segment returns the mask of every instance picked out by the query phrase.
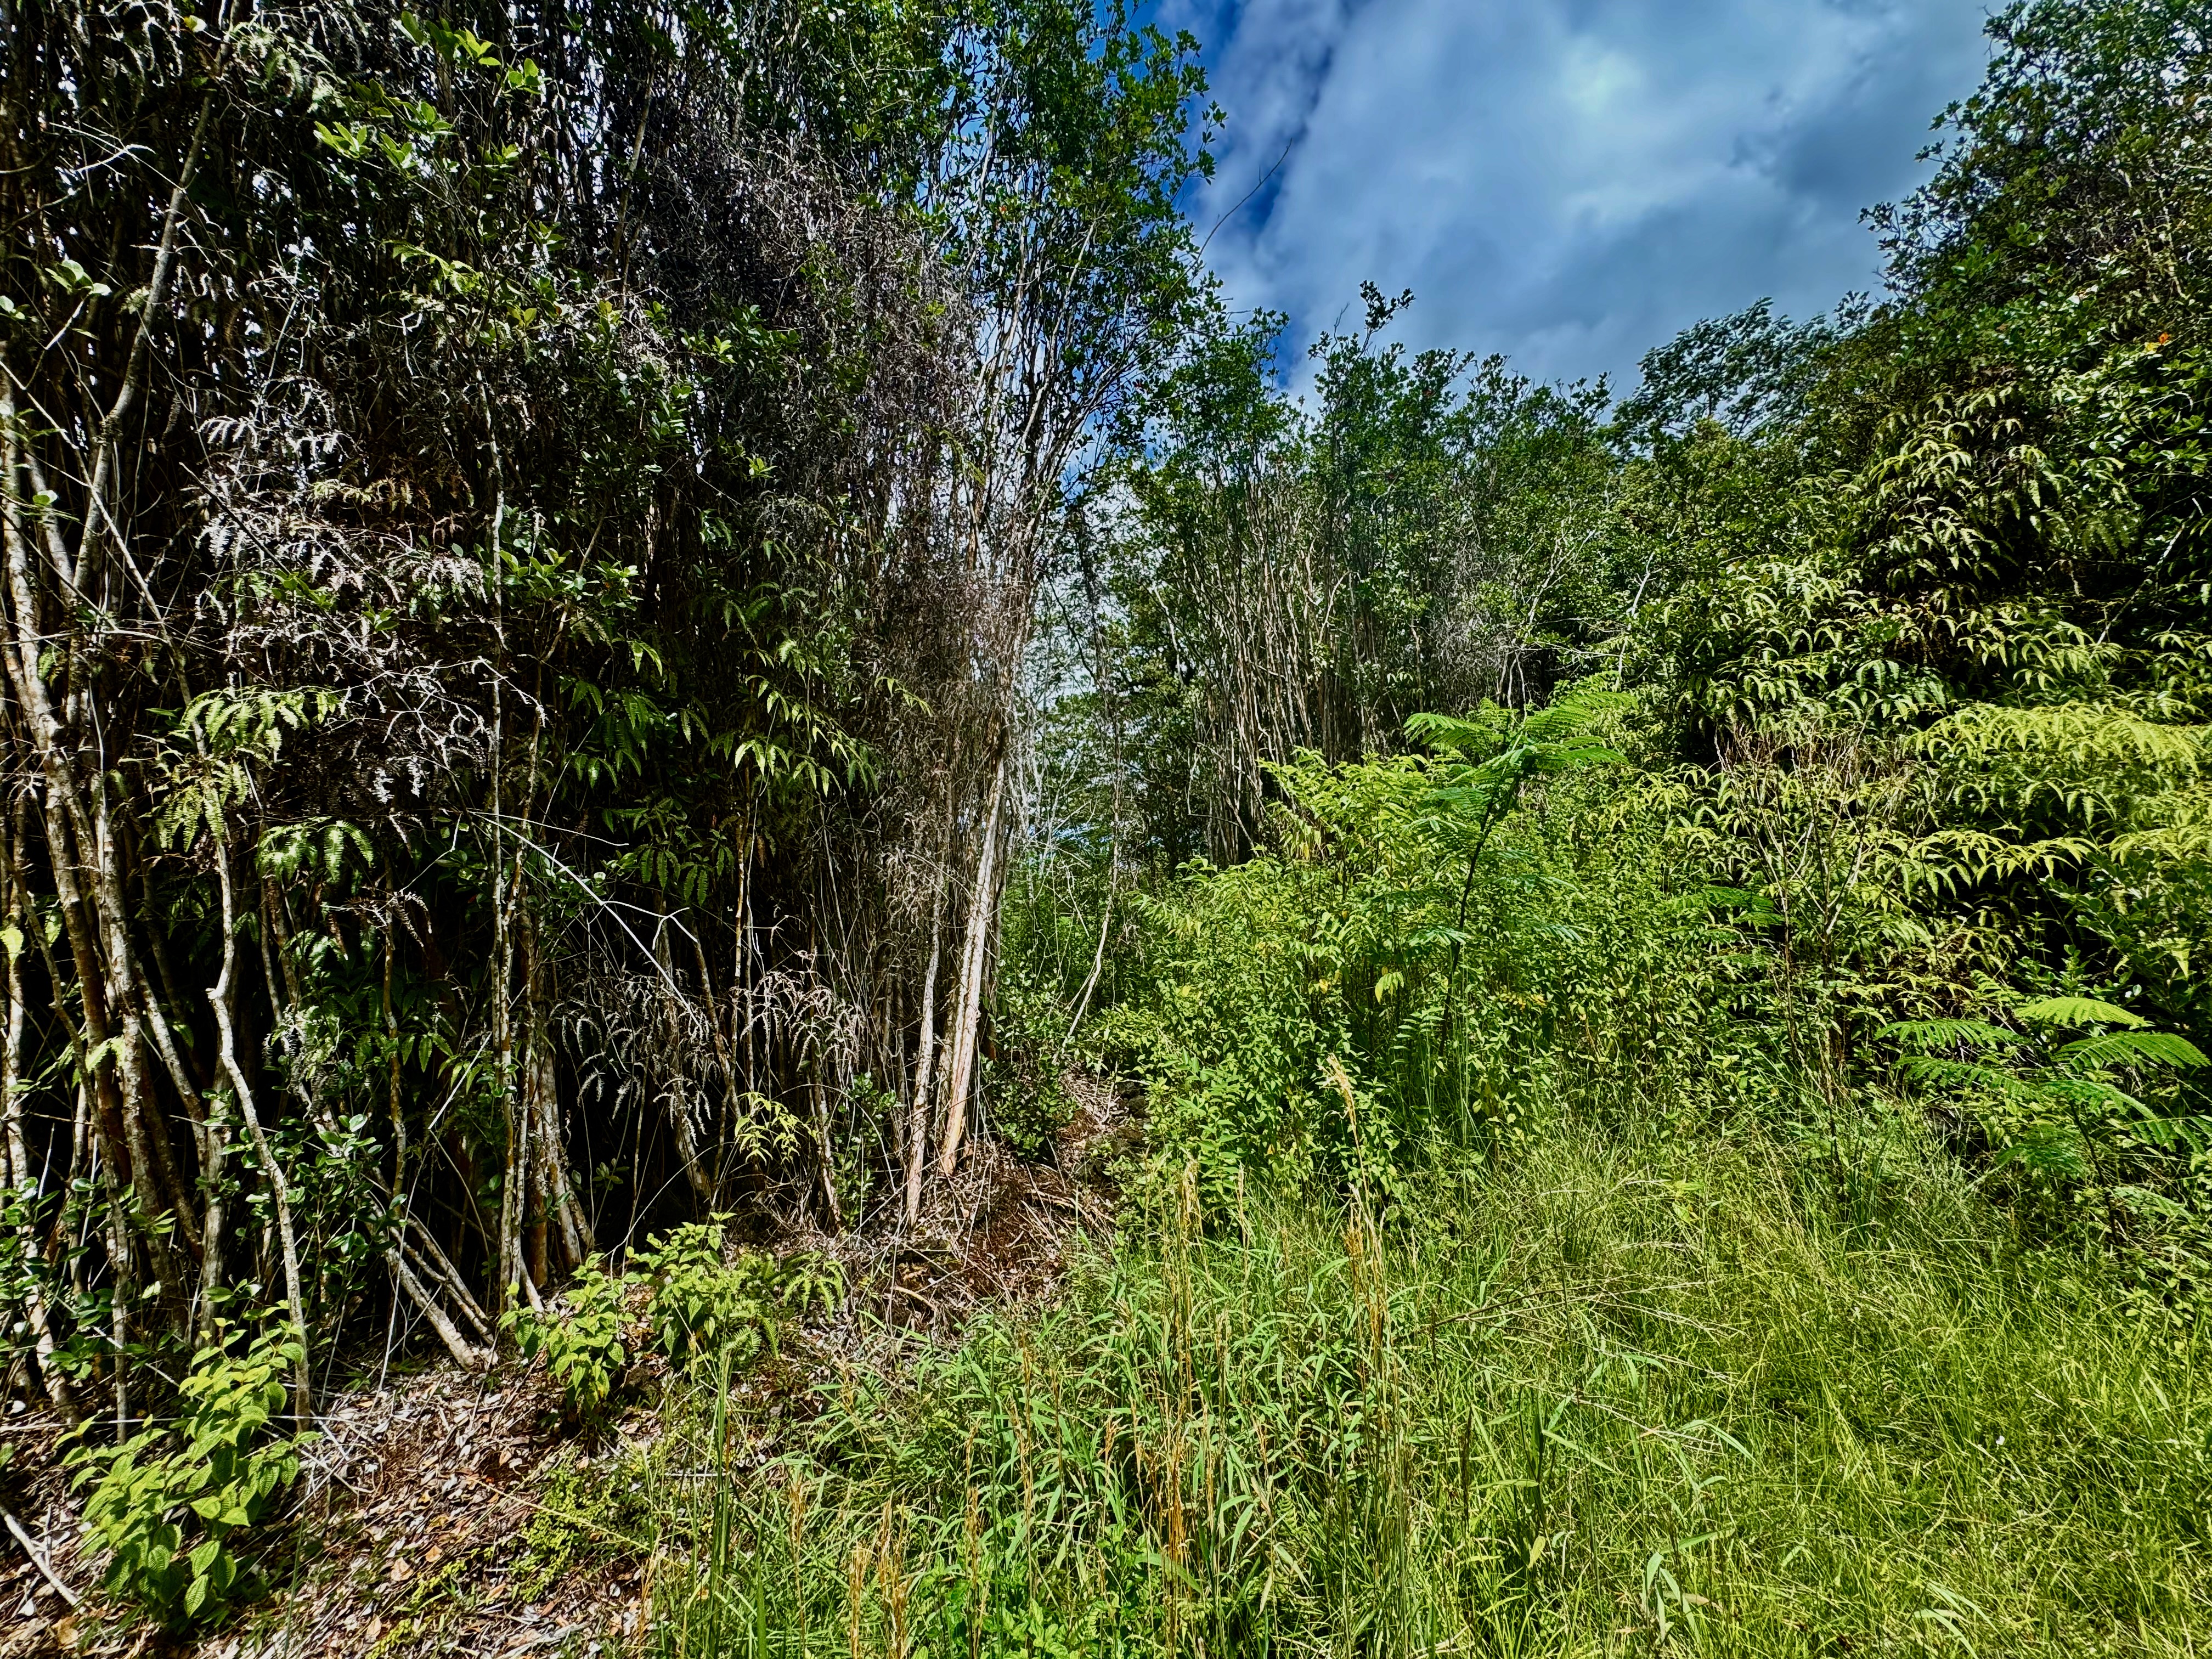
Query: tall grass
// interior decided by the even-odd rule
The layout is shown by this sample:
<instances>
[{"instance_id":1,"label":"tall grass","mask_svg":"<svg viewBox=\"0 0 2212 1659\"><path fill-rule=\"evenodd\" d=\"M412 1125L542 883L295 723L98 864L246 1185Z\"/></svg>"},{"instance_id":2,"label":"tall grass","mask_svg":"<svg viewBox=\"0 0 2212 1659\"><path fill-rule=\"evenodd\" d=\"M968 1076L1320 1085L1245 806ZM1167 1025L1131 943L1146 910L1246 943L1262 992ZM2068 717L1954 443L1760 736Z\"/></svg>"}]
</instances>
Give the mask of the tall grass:
<instances>
[{"instance_id":1,"label":"tall grass","mask_svg":"<svg viewBox=\"0 0 2212 1659\"><path fill-rule=\"evenodd\" d=\"M1503 1168L1432 1167L1386 1218L1310 1199L1255 1199L1201 1228L1196 1203L1171 1195L1079 1267L1057 1304L983 1322L957 1347L826 1383L796 1449L752 1465L751 1430L708 1388L663 1444L662 1460L710 1476L664 1483L657 1638L665 1655L1402 1654L2190 1654L2212 1650L2212 1568L2203 1551L2212 1477L2212 1410L2193 1346L2118 1316L2118 1288L2094 1259L2015 1246L2001 1221L1929 1161L1846 1224L1759 1139L1628 1146L1559 1128Z\"/></svg>"}]
</instances>

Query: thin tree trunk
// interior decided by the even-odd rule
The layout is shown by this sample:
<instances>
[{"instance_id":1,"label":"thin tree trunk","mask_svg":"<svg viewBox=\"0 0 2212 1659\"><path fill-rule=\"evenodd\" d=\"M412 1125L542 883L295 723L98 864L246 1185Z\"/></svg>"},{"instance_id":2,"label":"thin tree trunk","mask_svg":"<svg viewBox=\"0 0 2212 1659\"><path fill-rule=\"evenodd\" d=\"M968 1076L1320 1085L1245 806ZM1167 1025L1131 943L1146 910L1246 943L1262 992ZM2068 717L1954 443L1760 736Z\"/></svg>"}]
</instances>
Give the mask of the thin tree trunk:
<instances>
[{"instance_id":1,"label":"thin tree trunk","mask_svg":"<svg viewBox=\"0 0 2212 1659\"><path fill-rule=\"evenodd\" d=\"M932 1085L936 1077L939 1047L937 1027L937 985L943 951L945 908L950 881L949 864L955 813L949 798L930 914L931 942L921 994L921 1020L916 1060L917 1071L908 1127L903 1212L907 1224L911 1225L919 1218L924 1172L927 1154Z\"/></svg>"},{"instance_id":2,"label":"thin tree trunk","mask_svg":"<svg viewBox=\"0 0 2212 1659\"><path fill-rule=\"evenodd\" d=\"M495 858L492 1035L504 1138L501 1199L495 1249L495 1278L490 1299L495 1314L505 1311L511 1290L518 1289L521 1273L520 1227L528 1134L523 1114L518 1109L511 1004L514 967L513 918L509 915L501 862ZM499 817L498 785L495 780L493 812L495 824Z\"/></svg>"},{"instance_id":3,"label":"thin tree trunk","mask_svg":"<svg viewBox=\"0 0 2212 1659\"><path fill-rule=\"evenodd\" d=\"M422 1285L408 1266L400 1250L395 1247L388 1254L387 1259L398 1286L420 1310L450 1354L465 1370L480 1371L489 1367L494 1356L489 1348L479 1349L466 1340L443 1310L434 1295Z\"/></svg>"},{"instance_id":4,"label":"thin tree trunk","mask_svg":"<svg viewBox=\"0 0 2212 1659\"><path fill-rule=\"evenodd\" d=\"M938 1047L936 1024L937 985L943 946L940 885L939 903L933 907L931 947L921 991L922 1012L916 1079L909 1119L904 1191L904 1217L909 1226L919 1218L924 1170L927 1152L931 1091Z\"/></svg>"},{"instance_id":5,"label":"thin tree trunk","mask_svg":"<svg viewBox=\"0 0 2212 1659\"><path fill-rule=\"evenodd\" d=\"M1115 897L1114 887L1109 869L1109 877L1097 946L1091 969L1075 1006L1064 1042L1072 1042L1082 1019L1102 974Z\"/></svg>"},{"instance_id":6,"label":"thin tree trunk","mask_svg":"<svg viewBox=\"0 0 2212 1659\"><path fill-rule=\"evenodd\" d=\"M401 1234L400 1247L404 1255L416 1268L424 1280L446 1291L467 1322L490 1342L495 1329L493 1321L475 1297L464 1278L425 1225L418 1218L410 1218ZM411 1243L406 1229L411 1229Z\"/></svg>"},{"instance_id":7,"label":"thin tree trunk","mask_svg":"<svg viewBox=\"0 0 2212 1659\"><path fill-rule=\"evenodd\" d=\"M270 1187L281 1247L287 1302L301 1352L295 1368L294 1412L295 1420L303 1425L312 1415L312 1395L307 1355L309 1335L301 1286L299 1262L288 1182L263 1131L248 1082L238 1060L233 1006L236 973L236 915L228 845L218 838L214 848L219 884L222 931L222 963L216 985L208 991L216 1024L220 1063L235 1093L242 1121Z\"/></svg>"},{"instance_id":8,"label":"thin tree trunk","mask_svg":"<svg viewBox=\"0 0 2212 1659\"><path fill-rule=\"evenodd\" d=\"M19 938L6 942L7 1006L4 1050L0 1050L0 1102L4 1103L6 1175L9 1188L21 1193L34 1181L23 1130L21 1059L26 1008L21 957L23 940ZM65 1413L73 1413L73 1404L65 1380L53 1361L55 1342L46 1299L35 1273L26 1271L22 1300L39 1376L52 1403ZM9 888L0 914L15 925L23 910L15 873L19 868L15 840L11 838L6 876ZM30 1218L26 1214L18 1229L18 1241L27 1267L43 1260ZM19 838L24 823L20 810L15 816L13 832Z\"/></svg>"},{"instance_id":9,"label":"thin tree trunk","mask_svg":"<svg viewBox=\"0 0 2212 1659\"><path fill-rule=\"evenodd\" d=\"M122 1194L148 1171L141 1125L118 1091L106 979L76 856L90 836L70 760L65 728L56 712L40 659L47 648L28 537L24 534L15 506L20 497L17 408L12 372L0 372L0 532L4 549L10 630L1 654L38 757L47 855L59 914L77 977L82 1017L73 1033L89 1133L73 1136L72 1169L82 1152L96 1166L109 1202L108 1249L113 1313L110 1334L118 1430L128 1415L126 1317L134 1279L132 1250ZM54 1004L67 1023L64 982L54 976Z\"/></svg>"},{"instance_id":10,"label":"thin tree trunk","mask_svg":"<svg viewBox=\"0 0 2212 1659\"><path fill-rule=\"evenodd\" d=\"M996 868L1006 768L1003 757L994 775L969 919L946 1085L945 1127L939 1152L938 1167L940 1176L949 1176L954 1170L963 1139L980 1024L986 963L995 919Z\"/></svg>"}]
</instances>

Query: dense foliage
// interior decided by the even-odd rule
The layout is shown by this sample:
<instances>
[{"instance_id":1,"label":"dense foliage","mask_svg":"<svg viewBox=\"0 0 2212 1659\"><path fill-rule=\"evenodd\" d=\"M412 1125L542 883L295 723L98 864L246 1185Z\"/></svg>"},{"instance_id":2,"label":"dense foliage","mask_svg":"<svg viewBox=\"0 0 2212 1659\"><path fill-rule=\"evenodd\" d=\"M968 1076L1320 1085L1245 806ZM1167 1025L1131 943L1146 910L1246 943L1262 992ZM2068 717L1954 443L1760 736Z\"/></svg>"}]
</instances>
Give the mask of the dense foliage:
<instances>
[{"instance_id":1,"label":"dense foliage","mask_svg":"<svg viewBox=\"0 0 2212 1659\"><path fill-rule=\"evenodd\" d=\"M7 641L8 1296L23 1315L11 1386L130 1418L132 1360L211 1335L232 1300L282 1299L307 1362L393 1297L469 1364L487 1358L505 1311L654 1216L732 1203L836 1224L924 1188L926 1151L947 1171L963 1147L1012 803L1005 778L1031 601L1091 448L1173 337L1196 289L1176 194L1192 168L1188 46L1087 4L495 8L465 15L308 0L285 5L11 5L0 128Z\"/></svg>"},{"instance_id":2,"label":"dense foliage","mask_svg":"<svg viewBox=\"0 0 2212 1659\"><path fill-rule=\"evenodd\" d=\"M0 817L9 1387L82 1419L120 1588L174 1619L229 1594L234 1508L186 1521L193 1480L282 1492L317 1364L386 1328L482 1366L513 1336L556 1370L572 1426L603 1422L647 1330L674 1370L668 1437L623 1478L659 1478L660 1637L672 1652L896 1652L1869 1650L2187 1651L2212 1624L2196 1540L2209 1487L2196 1350L2212 1272L2212 506L2203 413L2212 398L2212 17L2200 0L2023 0L1992 21L1985 82L1942 118L1932 181L1869 216L1890 260L1886 294L1797 324L1759 304L1653 349L1635 391L1533 385L1498 359L1399 344L1400 295L1286 362L1286 319L1224 313L1178 209L1211 121L1192 48L1091 0L752 0L418 15L336 0L219 9L9 3L0 168L7 810ZM800 1223L829 1236L960 1237L963 1165L1054 1157L1081 1071L1141 1087L1123 1242L1078 1269L1065 1305L823 1387L769 1466L732 1462L731 1378L848 1288L825 1258L738 1250ZM231 1399L247 1479L164 1451ZM185 1382L184 1428L137 1427L166 1367Z\"/></svg>"},{"instance_id":3,"label":"dense foliage","mask_svg":"<svg viewBox=\"0 0 2212 1659\"><path fill-rule=\"evenodd\" d=\"M2190 5L2050 1L2004 14L1983 89L1944 115L1936 176L1907 203L1874 210L1893 272L1888 297L1794 325L1760 304L1651 352L1634 396L1528 386L1497 364L1388 343L1396 301L1370 289L1366 332L1316 343L1310 400L1272 389L1277 318L1205 332L1165 382L1139 449L1096 511L1098 575L1064 598L1067 635L1039 799L1050 835L1012 918L1029 972L1076 1001L1102 969L1090 939L1124 939L1090 1018L1095 1050L1151 1079L1156 1130L1211 1186L1283 1166L1340 1183L1385 1146L1489 1143L1540 1108L1627 1120L1745 1114L1820 1144L1836 1178L1850 1181L1854 1125L1902 1109L1924 1116L1989 1186L2063 1234L2078 1225L2191 1279L2203 1255L2205 934L2212 617L2202 354L2205 19Z\"/></svg>"}]
</instances>

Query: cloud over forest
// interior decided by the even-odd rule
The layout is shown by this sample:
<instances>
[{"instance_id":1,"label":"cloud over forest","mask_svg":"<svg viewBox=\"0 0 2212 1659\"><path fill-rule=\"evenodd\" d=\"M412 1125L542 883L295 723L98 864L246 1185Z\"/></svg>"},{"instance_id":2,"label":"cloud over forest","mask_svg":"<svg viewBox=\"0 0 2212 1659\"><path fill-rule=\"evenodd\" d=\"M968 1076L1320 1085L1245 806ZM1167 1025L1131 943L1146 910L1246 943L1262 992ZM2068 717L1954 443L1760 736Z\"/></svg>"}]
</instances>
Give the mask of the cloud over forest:
<instances>
[{"instance_id":1,"label":"cloud over forest","mask_svg":"<svg viewBox=\"0 0 2212 1659\"><path fill-rule=\"evenodd\" d=\"M1915 161L1935 112L1972 88L1984 64L1983 0L1164 0L1160 21L1189 28L1204 42L1216 97L1231 114L1216 182L1193 204L1200 234L1217 224L1208 254L1234 304L1284 308L1301 336L1351 317L1361 280L1418 293L1407 331L1416 341L1507 351L1522 368L1549 379L1608 374L1630 382L1641 351L1702 317L1731 312L1765 295L1800 316L1879 284L1879 255L1859 210L1906 192L1928 170Z\"/></svg>"}]
</instances>

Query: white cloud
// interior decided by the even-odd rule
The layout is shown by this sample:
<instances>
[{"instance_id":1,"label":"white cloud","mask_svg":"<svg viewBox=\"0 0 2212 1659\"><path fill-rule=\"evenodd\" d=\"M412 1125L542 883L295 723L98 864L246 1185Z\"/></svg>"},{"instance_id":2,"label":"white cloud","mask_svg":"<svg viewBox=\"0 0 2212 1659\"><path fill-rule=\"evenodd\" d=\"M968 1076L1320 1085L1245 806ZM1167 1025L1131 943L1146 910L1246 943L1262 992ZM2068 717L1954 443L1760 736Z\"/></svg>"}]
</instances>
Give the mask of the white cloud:
<instances>
[{"instance_id":1,"label":"white cloud","mask_svg":"<svg viewBox=\"0 0 2212 1659\"><path fill-rule=\"evenodd\" d=\"M1287 309L1302 335L1350 315L1362 279L1419 295L1405 331L1414 342L1502 350L1546 378L1608 373L1631 380L1640 353L1701 317L1732 312L1765 295L1800 316L1878 283L1878 254L1858 210L1906 191L1925 172L1913 162L1934 112L1972 88L1983 61L1980 0L1163 0L1162 21L1191 28L1206 44L1215 95L1231 115L1218 179L1193 208L1201 230L1227 213L1208 252L1234 303Z\"/></svg>"}]
</instances>

